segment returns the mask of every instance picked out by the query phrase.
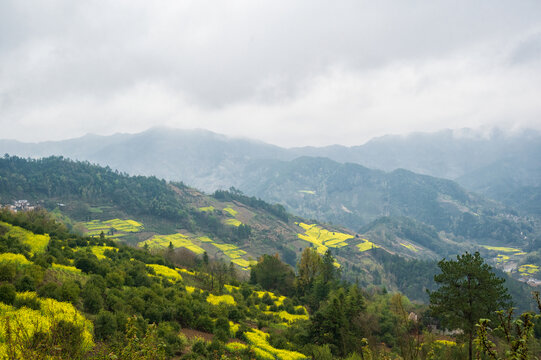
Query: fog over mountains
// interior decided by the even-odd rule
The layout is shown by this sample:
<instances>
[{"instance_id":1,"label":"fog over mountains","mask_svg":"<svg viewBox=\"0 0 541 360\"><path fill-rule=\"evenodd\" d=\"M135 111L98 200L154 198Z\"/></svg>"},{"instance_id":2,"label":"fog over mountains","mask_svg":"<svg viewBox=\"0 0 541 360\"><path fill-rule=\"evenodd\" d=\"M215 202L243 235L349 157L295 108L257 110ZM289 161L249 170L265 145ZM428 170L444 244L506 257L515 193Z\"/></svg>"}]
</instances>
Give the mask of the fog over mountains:
<instances>
[{"instance_id":1,"label":"fog over mountains","mask_svg":"<svg viewBox=\"0 0 541 360\"><path fill-rule=\"evenodd\" d=\"M533 203L541 185L541 136L537 131L527 130L513 134L506 134L498 130L482 135L472 130L466 129L460 131L446 130L434 133L416 133L405 136L386 136L374 139L363 145L350 147L343 146L284 148L248 139L231 138L204 130L183 130L164 128L154 128L139 134L118 134L110 136L89 135L79 138L55 142L25 143L9 140L0 140L0 152L27 157L40 157L52 155L60 155L74 159L90 161L132 174L152 175L171 180L179 180L208 192L232 186L246 188L244 179L249 178L262 160L290 161L301 156L324 157L342 163L355 163L370 168L392 171L400 168L423 174L457 181L465 188L531 211L539 211Z\"/></svg>"}]
</instances>

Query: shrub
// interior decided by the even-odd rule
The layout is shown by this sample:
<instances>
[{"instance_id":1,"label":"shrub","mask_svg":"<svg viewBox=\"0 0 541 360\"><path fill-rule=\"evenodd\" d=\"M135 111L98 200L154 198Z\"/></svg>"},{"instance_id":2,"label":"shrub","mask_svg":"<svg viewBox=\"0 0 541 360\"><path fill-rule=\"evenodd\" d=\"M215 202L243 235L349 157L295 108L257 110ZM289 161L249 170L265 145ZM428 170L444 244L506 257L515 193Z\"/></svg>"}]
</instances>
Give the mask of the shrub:
<instances>
[{"instance_id":1,"label":"shrub","mask_svg":"<svg viewBox=\"0 0 541 360\"><path fill-rule=\"evenodd\" d=\"M94 333L97 339L104 340L111 338L115 333L117 329L117 324L115 316L111 312L107 311L101 310L97 316L94 325Z\"/></svg>"},{"instance_id":2,"label":"shrub","mask_svg":"<svg viewBox=\"0 0 541 360\"><path fill-rule=\"evenodd\" d=\"M15 288L12 284L6 283L0 285L0 301L6 304L11 305L14 303L16 296L16 292Z\"/></svg>"}]
</instances>

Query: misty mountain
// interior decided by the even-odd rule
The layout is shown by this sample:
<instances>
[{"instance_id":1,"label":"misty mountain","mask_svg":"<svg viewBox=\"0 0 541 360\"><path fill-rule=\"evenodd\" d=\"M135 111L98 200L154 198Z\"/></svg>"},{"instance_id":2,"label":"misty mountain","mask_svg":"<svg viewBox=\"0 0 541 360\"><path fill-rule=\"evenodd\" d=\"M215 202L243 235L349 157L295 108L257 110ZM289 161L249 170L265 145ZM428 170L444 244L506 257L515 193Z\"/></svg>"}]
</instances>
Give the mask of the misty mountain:
<instances>
[{"instance_id":1,"label":"misty mountain","mask_svg":"<svg viewBox=\"0 0 541 360\"><path fill-rule=\"evenodd\" d=\"M385 136L371 140L364 145L351 147L333 146L317 148L309 147L293 149L297 154L326 157L341 162L353 162L372 168L390 171L403 168L417 173L455 180L468 189L488 196L527 211L531 211L531 206L521 207L521 201L515 201L514 195L520 194L522 187L541 187L541 136L537 131L527 130L513 134L506 134L501 131L495 130L488 134L483 135L467 128L459 131L447 130L431 133L416 133L405 136Z\"/></svg>"},{"instance_id":2,"label":"misty mountain","mask_svg":"<svg viewBox=\"0 0 541 360\"><path fill-rule=\"evenodd\" d=\"M229 188L231 181L246 162L255 159L289 159L293 157L286 150L276 146L246 139L234 139L204 130L177 130L165 128L154 128L139 134L117 134L109 136L87 135L80 138L55 142L25 143L9 140L0 140L0 152L15 155L34 158L60 155L76 160L88 161L134 175L154 176L170 180L182 181L203 190L210 192L220 188Z\"/></svg>"},{"instance_id":3,"label":"misty mountain","mask_svg":"<svg viewBox=\"0 0 541 360\"><path fill-rule=\"evenodd\" d=\"M385 136L374 139L363 145L350 147L336 145L327 147L309 147L286 149L252 140L231 138L203 130L178 130L163 128L156 128L137 134L118 134L110 136L88 135L80 138L63 141L32 144L0 139L0 152L21 156L38 157L53 155L61 155L74 159L85 160L131 174L152 175L170 180L179 180L208 192L235 186L250 194L265 179L254 176L259 164L279 166L272 175L279 177L278 170L286 165L272 161L290 161L300 156L325 157L340 163L353 163L376 169L391 171L405 169L421 174L455 180L468 190L480 193L514 207L523 213L541 214L537 201L541 196L541 135L533 130L509 135L497 130L487 135L481 135L471 130L454 131L448 130L432 133L417 133L406 136ZM248 184L243 178L256 179L258 183Z\"/></svg>"}]
</instances>

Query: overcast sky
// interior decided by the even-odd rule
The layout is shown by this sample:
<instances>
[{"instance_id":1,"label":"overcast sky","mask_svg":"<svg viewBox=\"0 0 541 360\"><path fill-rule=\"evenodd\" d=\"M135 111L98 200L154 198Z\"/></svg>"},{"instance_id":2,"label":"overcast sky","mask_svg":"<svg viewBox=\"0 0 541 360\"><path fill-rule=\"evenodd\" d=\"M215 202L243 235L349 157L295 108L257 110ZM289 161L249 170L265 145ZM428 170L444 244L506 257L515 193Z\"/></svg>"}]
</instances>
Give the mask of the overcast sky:
<instances>
[{"instance_id":1,"label":"overcast sky","mask_svg":"<svg viewBox=\"0 0 541 360\"><path fill-rule=\"evenodd\" d=\"M87 133L108 134L119 132L135 133L157 125L184 128L203 128L230 135L249 137L284 146L341 144L355 145L382 134L469 127L541 128L541 1L460 0L446 1L314 1L235 1L145 1L1 0L0 5L0 137L29 141L54 140L81 136Z\"/></svg>"}]
</instances>

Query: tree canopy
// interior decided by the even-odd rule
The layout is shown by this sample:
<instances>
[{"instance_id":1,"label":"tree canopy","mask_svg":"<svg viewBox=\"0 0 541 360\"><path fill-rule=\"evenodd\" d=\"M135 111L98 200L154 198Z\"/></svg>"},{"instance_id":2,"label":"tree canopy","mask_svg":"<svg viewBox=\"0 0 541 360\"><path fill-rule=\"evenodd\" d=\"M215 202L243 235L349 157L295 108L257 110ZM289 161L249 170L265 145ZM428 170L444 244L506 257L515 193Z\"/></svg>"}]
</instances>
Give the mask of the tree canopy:
<instances>
[{"instance_id":1,"label":"tree canopy","mask_svg":"<svg viewBox=\"0 0 541 360\"><path fill-rule=\"evenodd\" d=\"M495 319L495 311L509 307L511 298L503 284L506 280L496 277L489 265L485 263L478 252L471 254L466 252L462 255L457 255L456 261L443 259L438 263L441 273L434 276L434 280L440 285L439 289L430 293L430 307L432 314L439 318L444 326L450 329L461 329L468 338L469 344L469 359L472 359L472 344L476 325L480 319Z\"/></svg>"}]
</instances>

